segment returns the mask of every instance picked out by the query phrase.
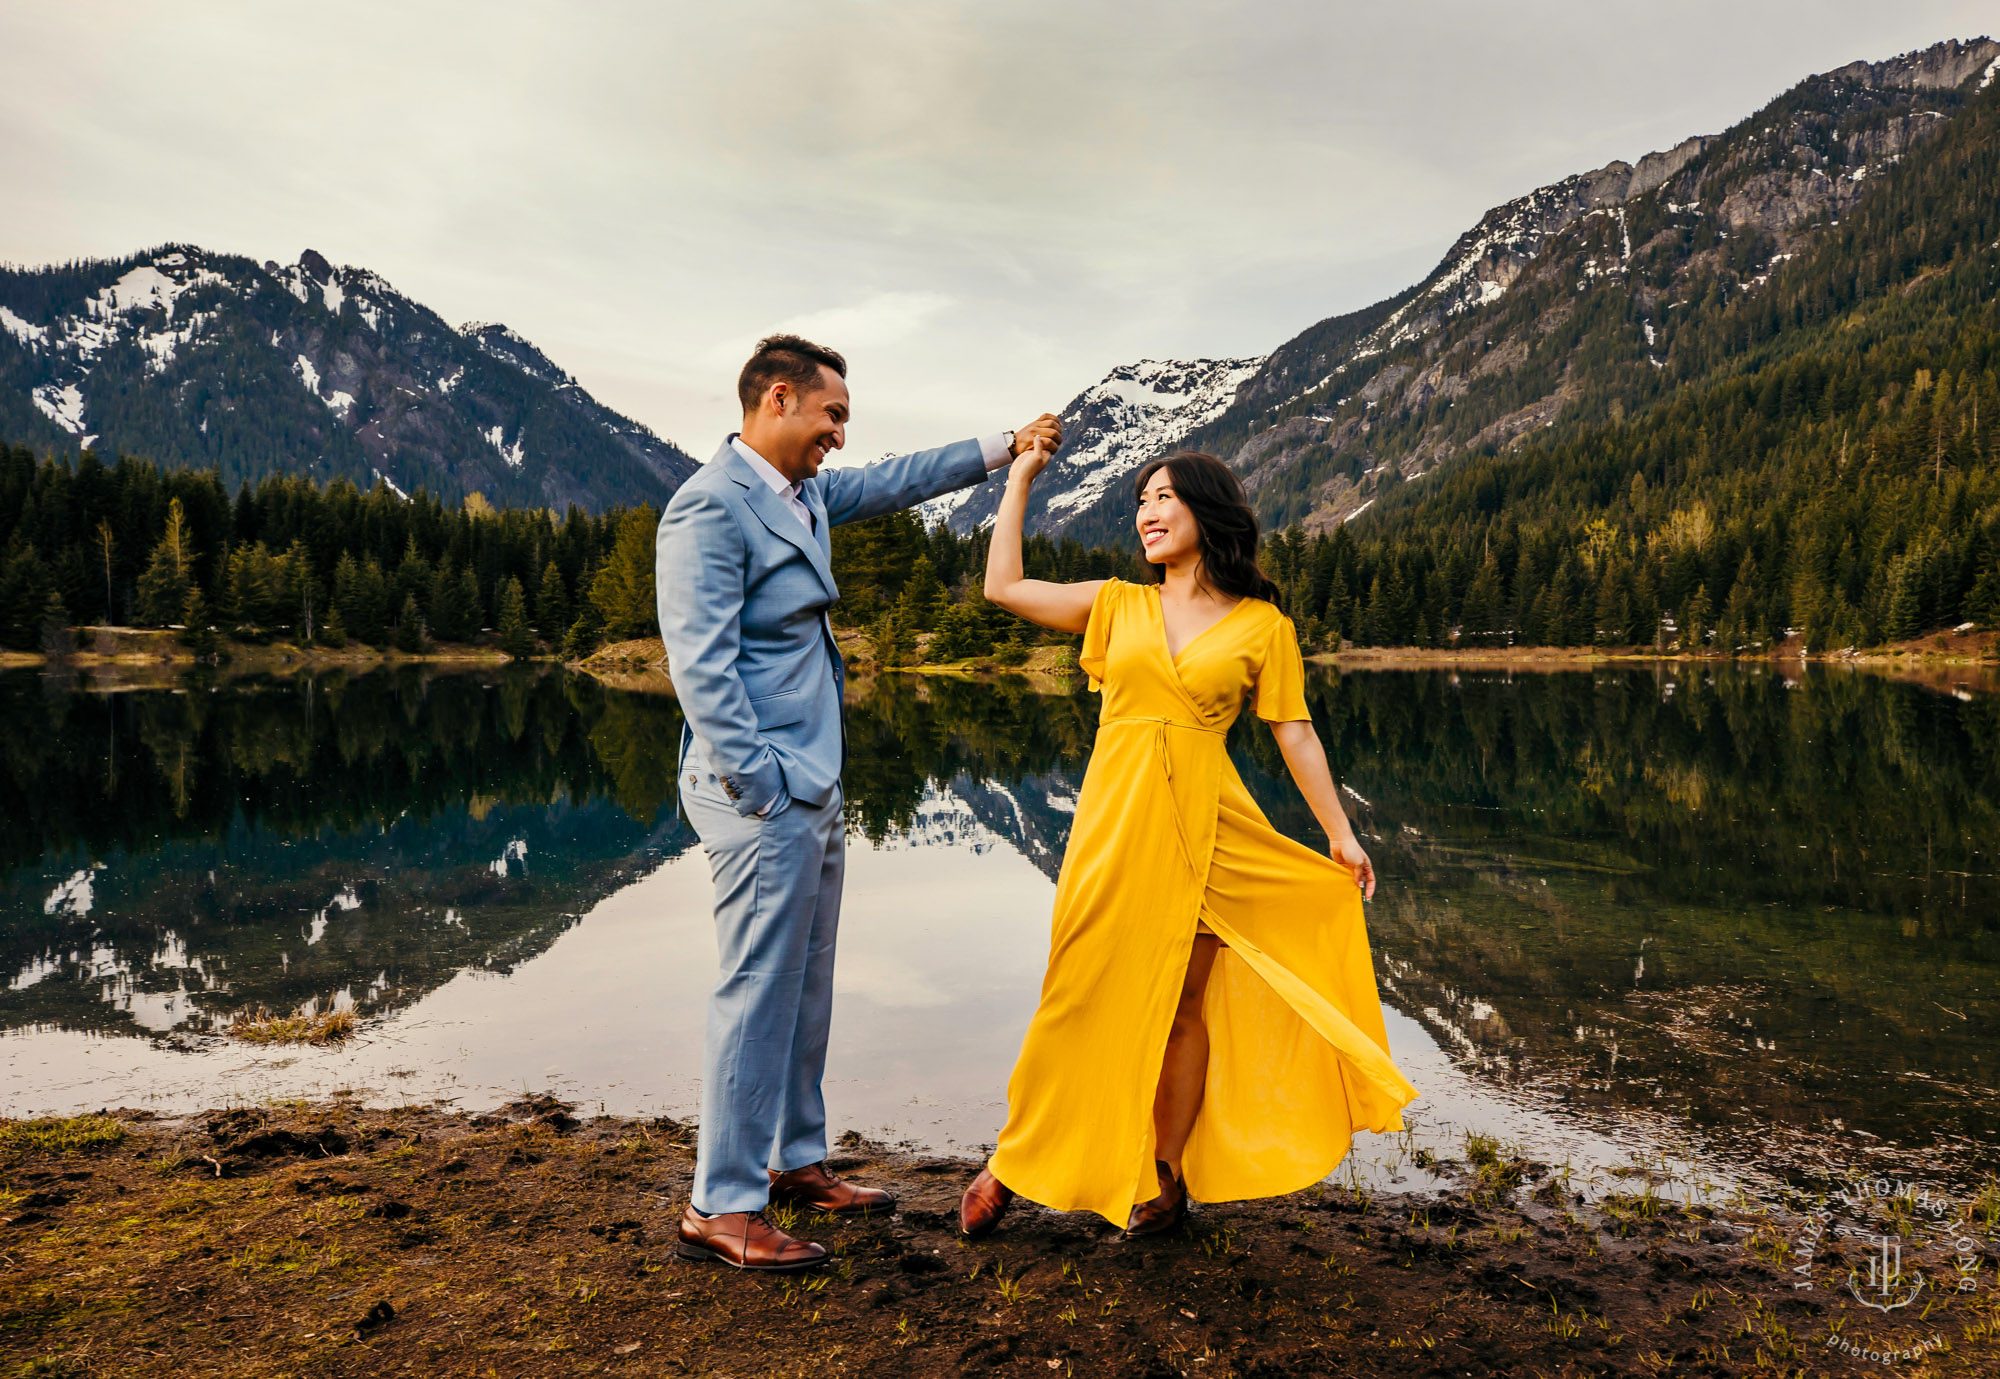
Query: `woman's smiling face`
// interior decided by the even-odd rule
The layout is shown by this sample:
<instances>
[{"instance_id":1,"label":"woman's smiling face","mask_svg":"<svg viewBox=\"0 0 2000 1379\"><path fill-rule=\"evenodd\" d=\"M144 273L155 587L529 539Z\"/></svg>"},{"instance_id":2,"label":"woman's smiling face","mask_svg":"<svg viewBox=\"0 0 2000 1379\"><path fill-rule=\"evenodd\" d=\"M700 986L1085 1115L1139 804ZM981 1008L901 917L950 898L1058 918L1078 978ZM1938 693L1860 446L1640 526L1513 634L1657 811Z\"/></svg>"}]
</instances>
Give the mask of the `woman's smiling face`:
<instances>
[{"instance_id":1,"label":"woman's smiling face","mask_svg":"<svg viewBox=\"0 0 2000 1379\"><path fill-rule=\"evenodd\" d=\"M1147 560L1155 564L1171 565L1199 554L1200 530L1194 515L1176 494L1170 469L1163 465L1148 478L1139 496L1136 518L1137 531Z\"/></svg>"}]
</instances>

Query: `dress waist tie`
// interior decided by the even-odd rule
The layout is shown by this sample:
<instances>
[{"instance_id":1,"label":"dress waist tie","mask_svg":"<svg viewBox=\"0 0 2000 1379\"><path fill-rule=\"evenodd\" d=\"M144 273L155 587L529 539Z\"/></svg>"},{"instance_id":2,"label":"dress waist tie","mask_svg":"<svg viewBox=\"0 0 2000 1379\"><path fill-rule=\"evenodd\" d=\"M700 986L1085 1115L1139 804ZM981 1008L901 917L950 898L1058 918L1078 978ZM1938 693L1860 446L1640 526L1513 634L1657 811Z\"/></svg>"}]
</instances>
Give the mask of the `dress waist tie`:
<instances>
[{"instance_id":1,"label":"dress waist tie","mask_svg":"<svg viewBox=\"0 0 2000 1379\"><path fill-rule=\"evenodd\" d=\"M1114 724L1143 723L1154 725L1156 753L1165 780L1168 784L1168 797L1178 839L1191 873L1199 880L1202 872L1194 860L1184 821L1171 792L1172 767L1168 741L1168 728L1174 728L1205 733L1219 737L1226 736L1227 729L1159 715L1133 715L1100 719L1100 727Z\"/></svg>"}]
</instances>

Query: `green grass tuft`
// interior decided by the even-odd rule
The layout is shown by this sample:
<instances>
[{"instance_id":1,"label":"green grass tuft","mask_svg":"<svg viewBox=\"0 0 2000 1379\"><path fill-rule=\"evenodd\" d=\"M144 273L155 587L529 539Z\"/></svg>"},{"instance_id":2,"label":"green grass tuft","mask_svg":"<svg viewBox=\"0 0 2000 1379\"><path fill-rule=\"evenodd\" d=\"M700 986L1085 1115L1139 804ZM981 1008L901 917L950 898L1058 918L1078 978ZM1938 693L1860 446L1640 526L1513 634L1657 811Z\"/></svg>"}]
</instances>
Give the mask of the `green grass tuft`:
<instances>
[{"instance_id":1,"label":"green grass tuft","mask_svg":"<svg viewBox=\"0 0 2000 1379\"><path fill-rule=\"evenodd\" d=\"M0 1151L15 1154L41 1153L67 1155L87 1153L120 1144L128 1134L123 1123L108 1116L86 1115L77 1117L8 1121L0 1121Z\"/></svg>"}]
</instances>

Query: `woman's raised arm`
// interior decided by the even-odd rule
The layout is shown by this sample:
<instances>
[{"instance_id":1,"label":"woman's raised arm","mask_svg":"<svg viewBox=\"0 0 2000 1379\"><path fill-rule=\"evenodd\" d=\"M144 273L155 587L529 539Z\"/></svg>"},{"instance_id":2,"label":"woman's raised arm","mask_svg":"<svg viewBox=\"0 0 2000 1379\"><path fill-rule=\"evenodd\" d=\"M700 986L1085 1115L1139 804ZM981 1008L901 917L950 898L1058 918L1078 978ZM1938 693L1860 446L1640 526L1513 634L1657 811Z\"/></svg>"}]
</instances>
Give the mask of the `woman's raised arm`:
<instances>
[{"instance_id":1,"label":"woman's raised arm","mask_svg":"<svg viewBox=\"0 0 2000 1379\"><path fill-rule=\"evenodd\" d=\"M1029 621L1054 630L1075 633L1084 632L1096 594L1106 580L1063 583L1027 579L1023 577L1022 536L1030 485L1051 456L1038 442L1035 448L1013 461L992 531L985 574L984 595L988 600Z\"/></svg>"}]
</instances>

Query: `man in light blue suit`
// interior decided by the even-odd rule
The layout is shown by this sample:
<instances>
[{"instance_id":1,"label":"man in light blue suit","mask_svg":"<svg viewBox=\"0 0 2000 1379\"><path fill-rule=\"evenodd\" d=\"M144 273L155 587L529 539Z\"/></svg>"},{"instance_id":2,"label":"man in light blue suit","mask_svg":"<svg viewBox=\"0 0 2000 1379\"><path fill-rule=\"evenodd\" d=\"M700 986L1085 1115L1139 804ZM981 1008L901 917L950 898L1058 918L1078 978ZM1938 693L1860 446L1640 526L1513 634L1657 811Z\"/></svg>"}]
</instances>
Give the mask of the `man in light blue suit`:
<instances>
[{"instance_id":1,"label":"man in light blue suit","mask_svg":"<svg viewBox=\"0 0 2000 1379\"><path fill-rule=\"evenodd\" d=\"M826 613L839 596L830 565L830 527L881 515L977 482L1027 449L1060 445L1060 422L1048 414L1021 430L852 468L820 469L844 441L850 405L842 356L794 336L762 340L738 379L744 426L668 503L657 533L658 610L673 683L685 718L679 774L680 801L708 853L715 882L720 972L708 1010L696 1178L679 1230L679 1254L747 1269L789 1271L824 1263L825 1249L776 1229L761 1213L769 1203L838 1212L892 1211L890 1194L846 1182L829 1172L821 1080L827 1047L844 857L841 790L843 666Z\"/></svg>"}]
</instances>

